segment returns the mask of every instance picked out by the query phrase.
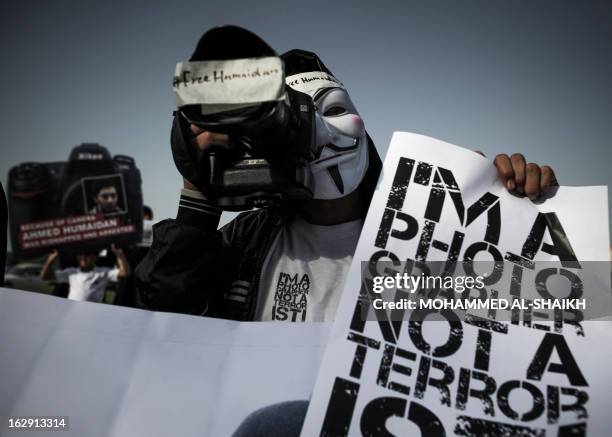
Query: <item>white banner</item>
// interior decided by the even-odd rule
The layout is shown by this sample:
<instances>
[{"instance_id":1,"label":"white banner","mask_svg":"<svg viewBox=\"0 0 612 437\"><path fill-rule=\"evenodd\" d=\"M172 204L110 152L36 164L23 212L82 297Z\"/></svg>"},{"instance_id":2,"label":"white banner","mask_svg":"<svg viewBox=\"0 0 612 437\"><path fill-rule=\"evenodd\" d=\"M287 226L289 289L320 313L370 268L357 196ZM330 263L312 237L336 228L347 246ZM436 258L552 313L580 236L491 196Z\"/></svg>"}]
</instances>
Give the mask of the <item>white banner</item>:
<instances>
[{"instance_id":1,"label":"white banner","mask_svg":"<svg viewBox=\"0 0 612 437\"><path fill-rule=\"evenodd\" d=\"M607 187L559 188L554 196L537 203L507 193L490 161L473 152L427 137L406 133L395 133L385 160L383 174L364 225L314 391L302 435L345 436L446 436L519 435L524 436L609 435L612 386L610 379L612 364L612 323L608 321L584 321L577 323L528 322L526 318L451 322L450 316L439 310L437 320L393 322L378 313L366 321L362 309L371 311L371 295L361 278L362 260L443 261L452 256L461 262L470 254L501 254L516 281L538 261L556 260L564 247L571 247L578 261L609 261ZM609 263L606 269L599 292L610 301Z\"/></svg>"},{"instance_id":2,"label":"white banner","mask_svg":"<svg viewBox=\"0 0 612 437\"><path fill-rule=\"evenodd\" d=\"M0 289L0 435L91 436L161 436L230 436L249 414L260 408L284 401L307 400L311 392L330 324L243 323L207 318L145 311L93 303L79 302L16 290ZM21 431L9 427L8 417L56 416L67 417L67 430Z\"/></svg>"}]
</instances>

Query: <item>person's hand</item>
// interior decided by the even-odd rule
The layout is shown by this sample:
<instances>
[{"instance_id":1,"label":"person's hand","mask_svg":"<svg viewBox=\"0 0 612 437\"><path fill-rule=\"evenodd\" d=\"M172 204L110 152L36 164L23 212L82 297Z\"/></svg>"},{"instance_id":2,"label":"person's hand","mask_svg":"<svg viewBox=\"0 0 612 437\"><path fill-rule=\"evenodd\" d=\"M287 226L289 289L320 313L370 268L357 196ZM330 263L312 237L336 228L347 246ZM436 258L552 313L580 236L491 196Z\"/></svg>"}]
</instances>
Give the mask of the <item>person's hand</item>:
<instances>
[{"instance_id":1,"label":"person's hand","mask_svg":"<svg viewBox=\"0 0 612 437\"><path fill-rule=\"evenodd\" d=\"M50 270L51 266L59 256L59 253L57 249L53 249L49 254L40 272L39 276L42 280L46 280L50 279Z\"/></svg>"},{"instance_id":2,"label":"person's hand","mask_svg":"<svg viewBox=\"0 0 612 437\"><path fill-rule=\"evenodd\" d=\"M113 253L117 256L123 255L123 251L120 247L116 246L113 242L113 244L111 244L111 249Z\"/></svg>"},{"instance_id":3,"label":"person's hand","mask_svg":"<svg viewBox=\"0 0 612 437\"><path fill-rule=\"evenodd\" d=\"M191 143L194 148L196 148L197 160L200 161L205 151L213 145L215 144L220 145L228 145L228 134L222 134L206 131L192 124L190 128L192 132L195 136ZM184 188L194 190L199 190L193 184L183 177Z\"/></svg>"},{"instance_id":4,"label":"person's hand","mask_svg":"<svg viewBox=\"0 0 612 437\"><path fill-rule=\"evenodd\" d=\"M530 200L535 201L547 188L558 185L553 169L548 166L540 166L534 163L527 163L522 154L517 153L510 156L506 154L498 154L493 162L497 169L503 184L512 193L521 196L527 196Z\"/></svg>"}]
</instances>

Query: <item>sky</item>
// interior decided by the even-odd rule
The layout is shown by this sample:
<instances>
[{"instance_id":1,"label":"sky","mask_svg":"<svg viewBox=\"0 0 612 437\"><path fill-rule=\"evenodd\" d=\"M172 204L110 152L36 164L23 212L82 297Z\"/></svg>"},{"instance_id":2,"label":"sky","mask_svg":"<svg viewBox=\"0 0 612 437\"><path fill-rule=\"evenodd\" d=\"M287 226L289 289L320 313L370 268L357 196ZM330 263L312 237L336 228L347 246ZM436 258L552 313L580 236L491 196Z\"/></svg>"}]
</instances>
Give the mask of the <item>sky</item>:
<instances>
[{"instance_id":1,"label":"sky","mask_svg":"<svg viewBox=\"0 0 612 437\"><path fill-rule=\"evenodd\" d=\"M98 142L114 153L134 156L142 174L145 203L151 205L158 220L176 215L181 179L173 164L168 140L175 102L170 85L176 62L187 60L201 35L211 27L224 24L242 25L262 37L280 53L298 47L316 52L347 88L382 156L394 131L408 131L428 135L462 146L483 151L491 160L497 153L523 153L529 161L553 166L562 185L611 185L612 103L612 1L380 1L372 2L303 0L270 2L210 1L24 1L3 3L0 7L0 36L2 103L0 110L0 172L4 184L9 168L21 162L65 160L73 146L83 142Z\"/></svg>"}]
</instances>

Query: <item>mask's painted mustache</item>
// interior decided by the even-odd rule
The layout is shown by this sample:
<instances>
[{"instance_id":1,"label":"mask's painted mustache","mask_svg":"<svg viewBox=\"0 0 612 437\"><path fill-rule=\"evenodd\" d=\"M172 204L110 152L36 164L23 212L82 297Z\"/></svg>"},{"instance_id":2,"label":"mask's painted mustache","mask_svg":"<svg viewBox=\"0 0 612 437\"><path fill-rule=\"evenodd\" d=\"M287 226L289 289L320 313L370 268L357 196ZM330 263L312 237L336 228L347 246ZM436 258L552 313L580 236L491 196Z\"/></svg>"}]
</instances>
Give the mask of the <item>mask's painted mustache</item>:
<instances>
[{"instance_id":1,"label":"mask's painted mustache","mask_svg":"<svg viewBox=\"0 0 612 437\"><path fill-rule=\"evenodd\" d=\"M359 138L354 138L354 145L347 147L341 147L331 143L326 144L318 148L315 154L315 159L312 163L317 163L323 162L330 159L336 158L349 152L355 151L359 146L360 141ZM338 153L334 155L319 160L320 157L324 149L326 148Z\"/></svg>"}]
</instances>

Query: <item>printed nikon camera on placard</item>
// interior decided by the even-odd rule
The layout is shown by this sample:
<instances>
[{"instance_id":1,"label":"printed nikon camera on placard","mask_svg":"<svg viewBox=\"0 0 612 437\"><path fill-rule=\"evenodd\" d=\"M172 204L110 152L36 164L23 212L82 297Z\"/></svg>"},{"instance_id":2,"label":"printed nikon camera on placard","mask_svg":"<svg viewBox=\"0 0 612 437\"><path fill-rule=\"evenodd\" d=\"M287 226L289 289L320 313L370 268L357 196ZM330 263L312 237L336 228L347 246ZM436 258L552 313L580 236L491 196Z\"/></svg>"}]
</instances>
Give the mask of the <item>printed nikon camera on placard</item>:
<instances>
[{"instance_id":1,"label":"printed nikon camera on placard","mask_svg":"<svg viewBox=\"0 0 612 437\"><path fill-rule=\"evenodd\" d=\"M14 253L20 257L32 257L47 253L53 249L60 249L65 252L75 253L98 250L107 247L112 243L124 246L140 243L142 233L142 192L140 172L131 157L120 155L111 156L106 147L93 143L83 143L73 149L67 162L37 163L23 163L10 169L8 177L8 195L11 243Z\"/></svg>"}]
</instances>

